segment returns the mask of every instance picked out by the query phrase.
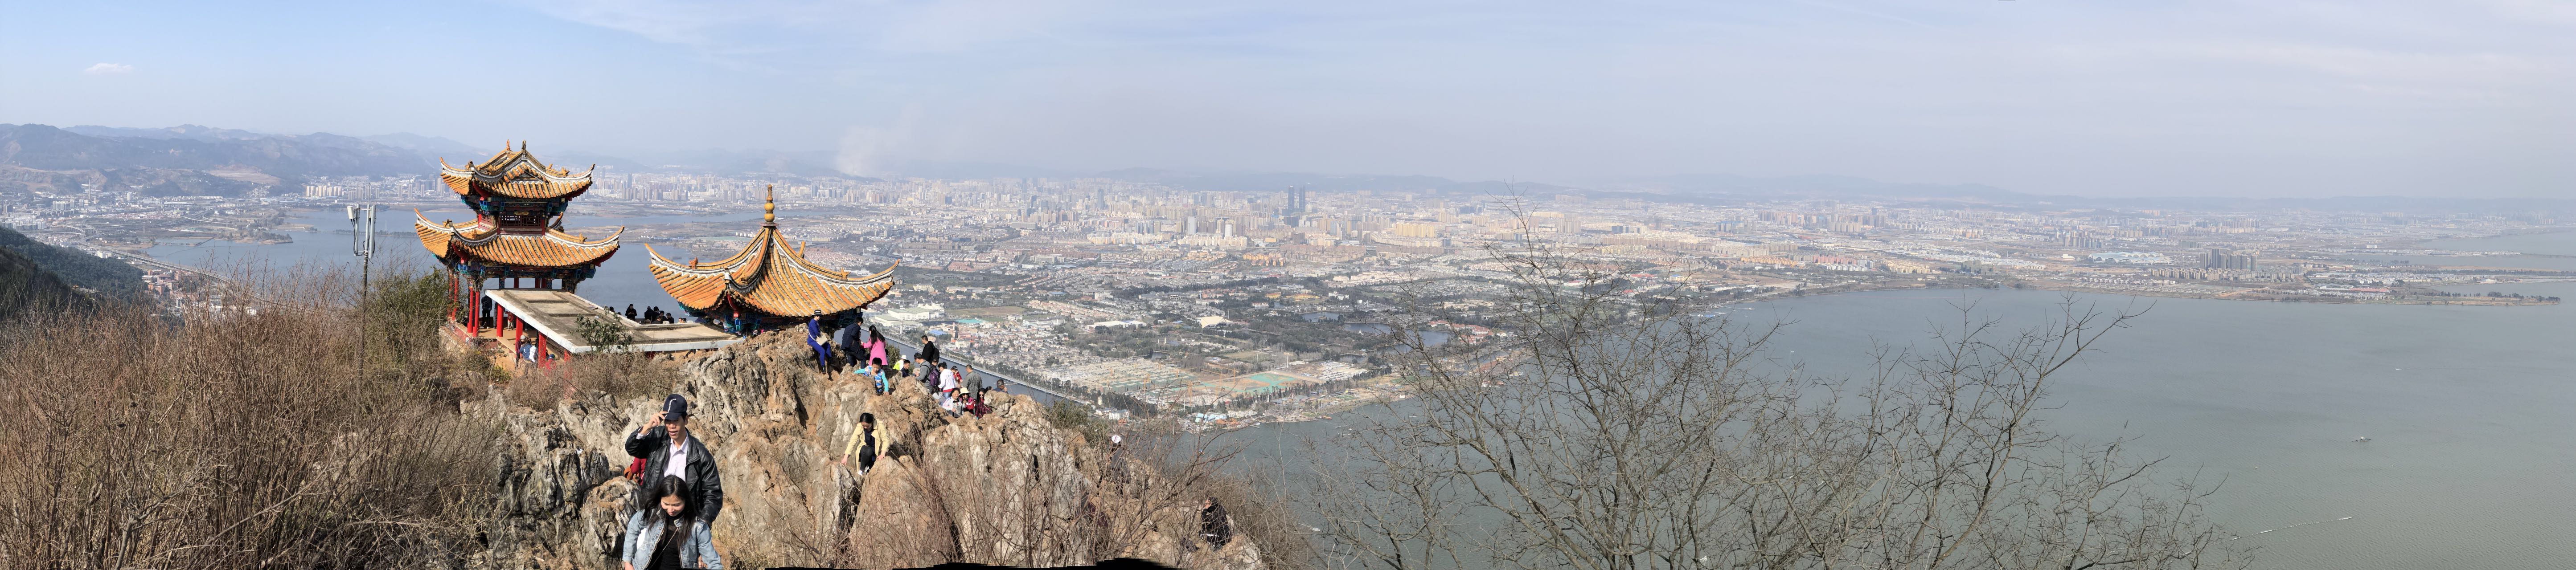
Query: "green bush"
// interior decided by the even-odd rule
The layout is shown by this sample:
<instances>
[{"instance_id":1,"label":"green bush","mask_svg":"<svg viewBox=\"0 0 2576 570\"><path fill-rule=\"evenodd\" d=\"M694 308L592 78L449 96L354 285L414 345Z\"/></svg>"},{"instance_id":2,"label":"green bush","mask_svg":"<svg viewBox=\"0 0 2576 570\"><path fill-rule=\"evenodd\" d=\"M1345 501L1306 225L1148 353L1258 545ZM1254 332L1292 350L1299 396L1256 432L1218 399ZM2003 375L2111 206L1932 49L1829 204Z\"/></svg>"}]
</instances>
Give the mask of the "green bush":
<instances>
[{"instance_id":1,"label":"green bush","mask_svg":"<svg viewBox=\"0 0 2576 570\"><path fill-rule=\"evenodd\" d=\"M1109 427L1107 422L1102 421L1095 417L1090 407L1079 402L1060 400L1046 407L1046 416L1051 426L1061 429L1073 430L1082 433L1088 442L1096 445L1105 442L1105 435Z\"/></svg>"}]
</instances>

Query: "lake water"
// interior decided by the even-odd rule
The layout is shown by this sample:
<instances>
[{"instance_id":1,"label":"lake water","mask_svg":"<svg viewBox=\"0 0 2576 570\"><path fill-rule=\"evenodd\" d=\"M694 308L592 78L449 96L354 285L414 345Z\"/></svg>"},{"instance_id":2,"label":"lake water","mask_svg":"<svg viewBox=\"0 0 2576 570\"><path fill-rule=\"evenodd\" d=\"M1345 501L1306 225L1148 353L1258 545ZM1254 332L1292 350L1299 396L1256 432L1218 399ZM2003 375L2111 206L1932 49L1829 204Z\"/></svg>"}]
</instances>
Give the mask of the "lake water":
<instances>
[{"instance_id":1,"label":"lake water","mask_svg":"<svg viewBox=\"0 0 2576 570\"><path fill-rule=\"evenodd\" d=\"M2258 569L2416 568L2540 569L2576 567L2576 432L2576 306L2468 307L2286 303L2075 295L2104 309L2153 307L2131 327L2112 334L2098 351L2057 379L2055 396L2064 406L2045 417L2050 428L2087 440L2141 435L2135 449L2170 457L2163 474L2228 480L2209 512L2262 551ZM1745 305L1727 316L1753 322L1795 321L1777 346L1816 374L1856 370L1872 342L1919 343L1935 323L1956 323L1961 303L2016 327L2041 323L2064 294L2038 291L1916 290L1800 297ZM249 258L347 260L347 234L297 233L297 243L262 246L210 242L206 247L162 246L151 253L181 263ZM670 303L643 271L643 253L631 242L581 292L602 304ZM1261 425L1226 436L1251 440L1256 453L1287 457L1299 437L1327 437L1339 429L1331 422ZM2576 255L2576 233L2441 242L2441 247ZM2469 288L2576 298L2576 283L2483 284ZM399 230L380 240L386 255L428 257ZM2350 516L2355 518L2256 535L2256 531Z\"/></svg>"},{"instance_id":2,"label":"lake water","mask_svg":"<svg viewBox=\"0 0 2576 570\"><path fill-rule=\"evenodd\" d=\"M2422 248L2461 251L2511 251L2528 255L2466 257L2365 255L2353 256L2357 259L2375 261L2405 261L2420 265L2446 265L2563 270L2576 270L2576 257L2556 257L2561 256L2576 256L2576 232L2553 232L2490 237L2435 240L2422 243Z\"/></svg>"},{"instance_id":3,"label":"lake water","mask_svg":"<svg viewBox=\"0 0 2576 570\"><path fill-rule=\"evenodd\" d=\"M2556 232L2491 237L2438 240L2423 243L2424 248L2464 251L2512 251L2529 254L2560 255L2576 255L2576 232L2563 232Z\"/></svg>"},{"instance_id":4,"label":"lake water","mask_svg":"<svg viewBox=\"0 0 2576 570\"><path fill-rule=\"evenodd\" d=\"M2135 449L2169 457L2164 474L2227 480L2210 511L2214 518L2262 549L2259 568L2297 569L2392 568L2569 568L2576 562L2576 453L2567 442L2576 432L2576 350L2576 306L2458 307L2284 303L2078 295L2076 300L2106 309L2151 309L2056 381L2055 397L2065 406L2047 415L2048 427L2088 440L2141 435ZM1805 362L1808 374L1860 374L1871 342L1920 343L1934 324L1957 324L1959 304L2017 327L2044 322L2064 295L2053 291L1895 291L1806 297L1750 304L1728 316L1747 322L1794 322L1779 342L1780 354ZM1258 426L1237 433L1268 453L1292 453L1294 438L1328 436L1337 428L1320 423ZM2529 294L2576 296L2576 282L2479 286ZM2350 516L2349 520L2255 535L2257 531Z\"/></svg>"},{"instance_id":5,"label":"lake water","mask_svg":"<svg viewBox=\"0 0 2576 570\"><path fill-rule=\"evenodd\" d=\"M236 264L265 263L280 268L300 262L356 269L345 210L296 213L291 221L316 226L318 232L280 232L292 238L293 243L265 245L213 240L199 245L161 245L146 250L146 254L171 262L220 272ZM595 302L620 309L631 303L640 311L657 304L667 311L685 314L655 283L646 269L650 258L643 249L648 243L671 255L685 254L659 243L638 239L622 239L620 250L600 266L595 276L580 283L579 294ZM413 210L388 208L378 213L377 263L410 263L416 270L438 267L437 260L420 247L412 230ZM595 238L606 235L617 226L704 222L739 222L751 230L761 215L758 210L710 215L664 215L617 218L585 215L577 206L568 226L571 232ZM461 207L422 210L420 215L434 221L471 221L472 214Z\"/></svg>"},{"instance_id":6,"label":"lake water","mask_svg":"<svg viewBox=\"0 0 2576 570\"><path fill-rule=\"evenodd\" d=\"M2529 255L2480 256L2456 256L2350 255L2352 259L2369 262L2387 263L2402 262L2418 266L2458 266L2496 268L2537 269L2563 271L2576 270L2576 258Z\"/></svg>"}]
</instances>

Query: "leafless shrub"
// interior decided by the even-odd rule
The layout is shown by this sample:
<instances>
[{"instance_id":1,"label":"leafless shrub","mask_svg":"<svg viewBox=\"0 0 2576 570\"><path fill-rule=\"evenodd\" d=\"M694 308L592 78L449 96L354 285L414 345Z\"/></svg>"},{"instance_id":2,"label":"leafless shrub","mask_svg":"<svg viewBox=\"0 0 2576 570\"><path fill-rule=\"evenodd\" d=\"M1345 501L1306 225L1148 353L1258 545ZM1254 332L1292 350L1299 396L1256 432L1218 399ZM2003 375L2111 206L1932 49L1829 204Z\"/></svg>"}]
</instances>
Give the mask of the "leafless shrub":
<instances>
[{"instance_id":1,"label":"leafless shrub","mask_svg":"<svg viewBox=\"0 0 2576 570\"><path fill-rule=\"evenodd\" d=\"M2049 378L2135 314L2099 314L2068 301L2056 323L2025 332L2003 331L1963 309L1961 325L1941 329L1927 348L1882 348L1868 379L1805 379L1769 357L1773 328L1700 317L1688 303L1641 302L1614 292L1607 272L1539 251L1508 252L1516 280L1492 317L1511 337L1481 346L1437 345L1414 333L1440 314L1423 308L1389 335L1410 350L1396 359L1416 399L1353 426L1350 435L1308 444L1315 457L1339 457L1322 468L1307 502L1320 517L1326 561L1338 566L1404 568L1475 566L1600 569L1663 568L2185 568L2245 566L2241 553L2218 548L2227 536L2202 515L2205 485L2152 477L2155 460L2132 457L2120 441L2085 445L2046 431L2032 416L2045 406Z\"/></svg>"},{"instance_id":2,"label":"leafless shrub","mask_svg":"<svg viewBox=\"0 0 2576 570\"><path fill-rule=\"evenodd\" d=\"M537 410L552 410L556 404L575 395L575 390L563 375L546 370L535 370L522 372L505 380L506 384L501 387L503 394L512 405Z\"/></svg>"},{"instance_id":3,"label":"leafless shrub","mask_svg":"<svg viewBox=\"0 0 2576 570\"><path fill-rule=\"evenodd\" d=\"M1277 569L1308 568L1317 558L1312 536L1294 508L1296 504L1295 487L1276 471L1254 471L1238 467L1209 483L1210 494L1225 506L1233 523L1231 527L1236 534L1261 548L1263 567Z\"/></svg>"},{"instance_id":4,"label":"leafless shrub","mask_svg":"<svg viewBox=\"0 0 2576 570\"><path fill-rule=\"evenodd\" d=\"M1083 435L1086 442L1093 445L1106 447L1109 433L1114 426L1094 415L1090 406L1074 401L1059 400L1045 408L1047 418L1051 426L1060 429L1072 430Z\"/></svg>"},{"instance_id":5,"label":"leafless shrub","mask_svg":"<svg viewBox=\"0 0 2576 570\"><path fill-rule=\"evenodd\" d=\"M1095 531L1080 535L1091 542L1090 550L1105 557L1148 555L1142 546L1156 543L1156 537L1179 537L1189 550L1184 559L1207 551L1208 545L1198 538L1199 507L1203 499L1214 496L1231 509L1249 509L1265 516L1248 520L1239 517L1236 532L1259 540L1290 534L1285 527L1270 526L1279 521L1265 511L1241 504L1259 499L1252 481L1234 470L1244 445L1222 441L1213 434L1190 434L1177 429L1171 421L1132 423L1128 429L1117 430L1123 441L1105 451L1100 476L1093 482L1082 511ZM1287 568L1302 567L1308 557L1275 558L1275 562Z\"/></svg>"},{"instance_id":6,"label":"leafless shrub","mask_svg":"<svg viewBox=\"0 0 2576 570\"><path fill-rule=\"evenodd\" d=\"M551 368L528 366L518 375L506 379L505 394L513 404L534 409L550 409L561 400L606 393L613 399L622 400L666 391L681 382L684 374L671 359L634 353L590 354L559 361Z\"/></svg>"},{"instance_id":7,"label":"leafless shrub","mask_svg":"<svg viewBox=\"0 0 2576 570\"><path fill-rule=\"evenodd\" d=\"M449 376L464 364L418 339L435 333L415 328L438 319L444 300L422 301L419 278L383 278L360 307L357 282L344 273L306 271L237 281L236 306L260 306L257 315L235 310L185 315L179 324L132 308L34 319L0 327L0 410L0 513L0 568L335 567L434 562L469 548L471 522L484 513L492 427L459 418ZM361 368L360 339L369 340Z\"/></svg>"}]
</instances>

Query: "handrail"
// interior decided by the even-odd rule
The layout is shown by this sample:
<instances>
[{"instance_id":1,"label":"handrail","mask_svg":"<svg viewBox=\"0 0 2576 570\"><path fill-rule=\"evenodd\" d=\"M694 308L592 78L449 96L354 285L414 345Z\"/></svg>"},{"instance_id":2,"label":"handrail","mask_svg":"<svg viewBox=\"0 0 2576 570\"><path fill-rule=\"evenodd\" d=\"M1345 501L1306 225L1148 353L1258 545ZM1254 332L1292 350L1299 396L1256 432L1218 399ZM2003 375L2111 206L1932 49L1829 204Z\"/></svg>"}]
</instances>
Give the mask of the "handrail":
<instances>
[{"instance_id":1,"label":"handrail","mask_svg":"<svg viewBox=\"0 0 2576 570\"><path fill-rule=\"evenodd\" d=\"M995 370L1003 367L979 363L965 357L943 346L941 357L943 363L960 364L974 368L974 373L984 375L1007 381L1014 386L1027 386L1059 399L1077 402L1085 402L1082 398L1066 394L1040 383L995 372ZM919 343L910 341L903 335L885 335L884 337L891 345L904 348L906 352L917 353L921 348ZM863 319L859 326L869 326Z\"/></svg>"}]
</instances>

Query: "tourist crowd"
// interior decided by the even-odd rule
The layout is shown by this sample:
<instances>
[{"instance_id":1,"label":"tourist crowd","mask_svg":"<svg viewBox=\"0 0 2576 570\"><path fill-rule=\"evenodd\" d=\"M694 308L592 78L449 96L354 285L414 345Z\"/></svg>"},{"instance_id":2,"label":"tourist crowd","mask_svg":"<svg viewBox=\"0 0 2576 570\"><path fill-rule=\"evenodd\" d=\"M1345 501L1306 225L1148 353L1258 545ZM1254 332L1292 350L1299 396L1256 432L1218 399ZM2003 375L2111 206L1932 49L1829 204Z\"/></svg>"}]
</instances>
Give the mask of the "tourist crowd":
<instances>
[{"instance_id":1,"label":"tourist crowd","mask_svg":"<svg viewBox=\"0 0 2576 570\"><path fill-rule=\"evenodd\" d=\"M1007 383L994 376L989 383L970 366L942 358L936 335L926 332L922 334L918 350L907 355L875 326L858 325L832 330L817 313L807 321L805 338L819 371L828 374L848 373L869 380L878 394L891 393L896 383L908 380L920 382L941 409L954 416L970 414L980 417L991 413L993 402L1007 391Z\"/></svg>"},{"instance_id":2,"label":"tourist crowd","mask_svg":"<svg viewBox=\"0 0 2576 570\"><path fill-rule=\"evenodd\" d=\"M722 476L713 451L690 430L690 402L681 395L672 393L644 426L627 435L625 447L632 460L625 473L635 484L620 550L621 570L677 570L687 568L723 569L723 560L713 547L710 530L723 507ZM908 355L875 327L850 327L835 332L826 329L819 314L808 320L805 337L819 371L828 374L850 373L870 381L876 395L891 394L902 381L920 382L945 412L953 416L990 414L989 394L1003 393L1000 381L987 389L971 367L942 360L935 334L923 334L918 350ZM872 413L861 413L834 463L863 477L889 456L895 441ZM1224 510L1211 496L1200 506L1200 538L1212 547L1221 548L1232 538ZM655 311L636 315L641 323L670 317Z\"/></svg>"}]
</instances>

